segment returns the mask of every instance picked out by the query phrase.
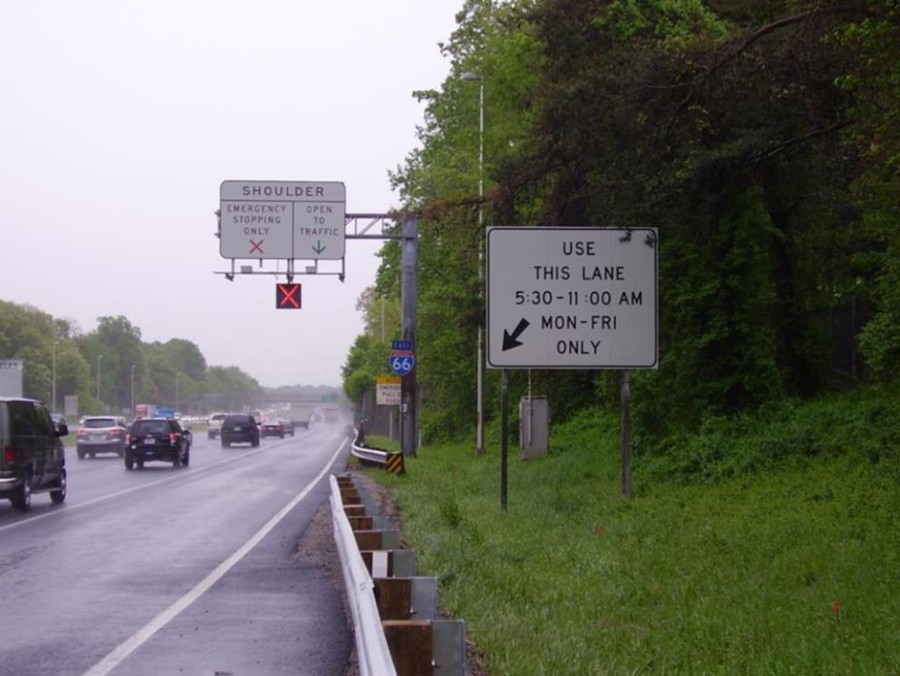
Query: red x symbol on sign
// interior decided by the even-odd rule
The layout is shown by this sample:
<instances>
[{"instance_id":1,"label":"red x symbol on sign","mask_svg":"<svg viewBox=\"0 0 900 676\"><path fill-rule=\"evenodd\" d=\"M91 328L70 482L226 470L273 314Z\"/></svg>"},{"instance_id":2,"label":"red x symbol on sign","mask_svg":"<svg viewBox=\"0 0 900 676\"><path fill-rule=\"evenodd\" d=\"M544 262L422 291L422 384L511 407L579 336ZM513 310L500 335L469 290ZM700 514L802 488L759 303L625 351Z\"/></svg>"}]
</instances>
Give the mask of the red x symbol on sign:
<instances>
[{"instance_id":1,"label":"red x symbol on sign","mask_svg":"<svg viewBox=\"0 0 900 676\"><path fill-rule=\"evenodd\" d=\"M262 246L264 240L260 240L259 242L255 242L254 240L250 239L251 248L249 253L253 253L257 251L262 254L263 253Z\"/></svg>"},{"instance_id":2,"label":"red x symbol on sign","mask_svg":"<svg viewBox=\"0 0 900 676\"><path fill-rule=\"evenodd\" d=\"M301 305L301 285L296 283L289 284L276 284L276 309L300 309Z\"/></svg>"}]
</instances>

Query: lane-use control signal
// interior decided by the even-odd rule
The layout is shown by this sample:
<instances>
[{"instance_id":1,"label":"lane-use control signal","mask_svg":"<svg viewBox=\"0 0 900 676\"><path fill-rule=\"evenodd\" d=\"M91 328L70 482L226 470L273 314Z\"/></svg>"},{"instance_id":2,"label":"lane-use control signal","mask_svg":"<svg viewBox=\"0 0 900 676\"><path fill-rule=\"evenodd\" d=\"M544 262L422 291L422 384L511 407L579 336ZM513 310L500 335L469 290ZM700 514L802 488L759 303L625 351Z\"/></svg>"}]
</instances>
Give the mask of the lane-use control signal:
<instances>
[{"instance_id":1,"label":"lane-use control signal","mask_svg":"<svg viewBox=\"0 0 900 676\"><path fill-rule=\"evenodd\" d=\"M297 283L292 283L282 284L276 284L276 309L301 309L301 284Z\"/></svg>"}]
</instances>

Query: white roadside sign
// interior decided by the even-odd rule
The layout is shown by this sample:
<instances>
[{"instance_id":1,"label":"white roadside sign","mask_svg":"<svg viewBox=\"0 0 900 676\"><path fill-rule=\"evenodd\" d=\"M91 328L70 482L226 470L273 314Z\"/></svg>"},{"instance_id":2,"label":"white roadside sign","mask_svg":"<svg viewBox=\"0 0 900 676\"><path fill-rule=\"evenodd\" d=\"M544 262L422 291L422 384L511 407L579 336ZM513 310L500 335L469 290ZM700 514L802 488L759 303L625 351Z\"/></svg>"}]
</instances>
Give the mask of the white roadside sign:
<instances>
[{"instance_id":1,"label":"white roadside sign","mask_svg":"<svg viewBox=\"0 0 900 676\"><path fill-rule=\"evenodd\" d=\"M225 180L220 185L220 256L231 259L342 259L345 253L345 226L346 192L343 182L306 182Z\"/></svg>"},{"instance_id":2,"label":"white roadside sign","mask_svg":"<svg viewBox=\"0 0 900 676\"><path fill-rule=\"evenodd\" d=\"M651 228L620 229L535 227L491 227L487 234L487 365L492 368L521 369L656 369L658 359L657 232Z\"/></svg>"},{"instance_id":3,"label":"white roadside sign","mask_svg":"<svg viewBox=\"0 0 900 676\"><path fill-rule=\"evenodd\" d=\"M399 406L401 403L401 378L398 376L385 376L376 378L376 405L386 405Z\"/></svg>"},{"instance_id":4,"label":"white roadside sign","mask_svg":"<svg viewBox=\"0 0 900 676\"><path fill-rule=\"evenodd\" d=\"M23 361L16 359L2 359L0 362L0 396L23 397Z\"/></svg>"}]
</instances>

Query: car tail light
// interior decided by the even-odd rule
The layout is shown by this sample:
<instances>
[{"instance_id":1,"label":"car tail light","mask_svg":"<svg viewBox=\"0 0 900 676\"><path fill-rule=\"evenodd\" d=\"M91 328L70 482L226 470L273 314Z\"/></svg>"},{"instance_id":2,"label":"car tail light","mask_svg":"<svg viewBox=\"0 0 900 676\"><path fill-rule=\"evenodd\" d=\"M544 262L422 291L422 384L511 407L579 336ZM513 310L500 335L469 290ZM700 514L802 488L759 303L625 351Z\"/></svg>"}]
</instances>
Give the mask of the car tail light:
<instances>
[{"instance_id":1,"label":"car tail light","mask_svg":"<svg viewBox=\"0 0 900 676\"><path fill-rule=\"evenodd\" d=\"M170 442L171 444L175 444L177 440L178 435L174 432L170 432L169 437Z\"/></svg>"},{"instance_id":2,"label":"car tail light","mask_svg":"<svg viewBox=\"0 0 900 676\"><path fill-rule=\"evenodd\" d=\"M4 458L7 463L14 464L16 461L16 449L12 446L6 446L4 449Z\"/></svg>"}]
</instances>

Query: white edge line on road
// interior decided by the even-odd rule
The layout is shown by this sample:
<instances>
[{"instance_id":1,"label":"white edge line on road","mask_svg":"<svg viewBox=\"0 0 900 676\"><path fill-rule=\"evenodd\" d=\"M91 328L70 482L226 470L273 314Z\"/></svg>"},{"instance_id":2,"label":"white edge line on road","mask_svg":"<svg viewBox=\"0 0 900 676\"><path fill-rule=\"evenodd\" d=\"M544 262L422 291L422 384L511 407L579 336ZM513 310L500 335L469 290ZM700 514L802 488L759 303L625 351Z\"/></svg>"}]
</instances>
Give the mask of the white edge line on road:
<instances>
[{"instance_id":1,"label":"white edge line on road","mask_svg":"<svg viewBox=\"0 0 900 676\"><path fill-rule=\"evenodd\" d=\"M320 480L329 472L336 459L349 442L345 440L337 449L320 473L298 494L237 550L219 565L192 589L117 647L92 668L85 672L84 676L106 676L130 655L207 591L235 565L239 562L300 502L306 497Z\"/></svg>"}]
</instances>

